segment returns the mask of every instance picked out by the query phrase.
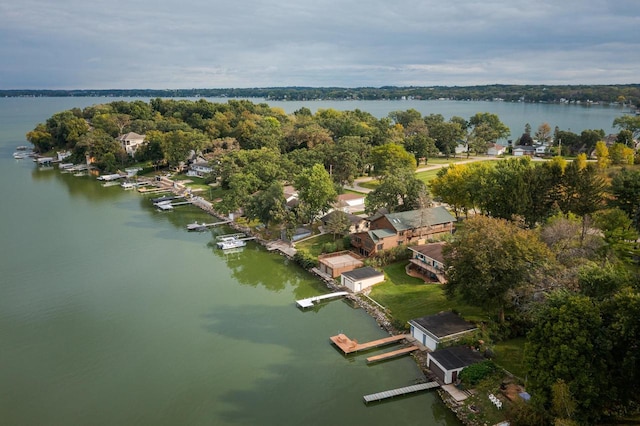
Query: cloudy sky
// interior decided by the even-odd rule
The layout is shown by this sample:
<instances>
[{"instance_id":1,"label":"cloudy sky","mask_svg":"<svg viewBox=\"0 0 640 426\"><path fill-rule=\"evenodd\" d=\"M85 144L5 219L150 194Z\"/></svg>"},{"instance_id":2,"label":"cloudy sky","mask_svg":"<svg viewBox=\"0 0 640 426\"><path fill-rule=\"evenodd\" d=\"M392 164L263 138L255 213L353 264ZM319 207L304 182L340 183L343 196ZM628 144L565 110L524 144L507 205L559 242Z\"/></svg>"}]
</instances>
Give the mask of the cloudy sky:
<instances>
[{"instance_id":1,"label":"cloudy sky","mask_svg":"<svg viewBox=\"0 0 640 426\"><path fill-rule=\"evenodd\" d=\"M555 84L611 84L640 83L640 0L359 0L93 0L0 0L0 89L216 88L286 86L329 86L350 87L396 85Z\"/></svg>"}]
</instances>

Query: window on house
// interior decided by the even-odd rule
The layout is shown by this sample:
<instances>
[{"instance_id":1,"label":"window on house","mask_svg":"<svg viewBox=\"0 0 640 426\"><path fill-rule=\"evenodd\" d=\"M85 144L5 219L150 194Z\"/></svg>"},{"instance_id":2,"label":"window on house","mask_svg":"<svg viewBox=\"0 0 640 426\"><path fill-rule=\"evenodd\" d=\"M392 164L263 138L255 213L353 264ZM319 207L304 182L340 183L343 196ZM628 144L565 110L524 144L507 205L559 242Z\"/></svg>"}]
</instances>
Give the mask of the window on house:
<instances>
[{"instance_id":1,"label":"window on house","mask_svg":"<svg viewBox=\"0 0 640 426\"><path fill-rule=\"evenodd\" d=\"M383 244L378 244L377 249L379 250L383 250Z\"/></svg>"}]
</instances>

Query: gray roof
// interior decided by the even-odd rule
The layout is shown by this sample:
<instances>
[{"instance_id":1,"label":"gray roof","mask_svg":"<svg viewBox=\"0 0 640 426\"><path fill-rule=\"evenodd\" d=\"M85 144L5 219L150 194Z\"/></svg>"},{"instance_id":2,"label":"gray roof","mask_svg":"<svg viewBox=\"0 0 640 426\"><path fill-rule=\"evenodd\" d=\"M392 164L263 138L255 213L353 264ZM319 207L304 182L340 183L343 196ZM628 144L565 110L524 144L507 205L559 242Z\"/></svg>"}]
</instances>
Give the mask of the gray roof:
<instances>
[{"instance_id":1,"label":"gray roof","mask_svg":"<svg viewBox=\"0 0 640 426\"><path fill-rule=\"evenodd\" d=\"M472 324L466 321L456 314L450 311L445 311L437 314L410 320L409 323L422 329L430 333L439 338L442 338L464 332L473 330L477 328Z\"/></svg>"},{"instance_id":2,"label":"gray roof","mask_svg":"<svg viewBox=\"0 0 640 426\"><path fill-rule=\"evenodd\" d=\"M414 229L423 227L443 224L447 223L456 222L456 218L449 213L444 207L440 206L438 207L428 208L395 213L389 213L385 215L388 220L397 231L401 231L409 229Z\"/></svg>"},{"instance_id":3,"label":"gray roof","mask_svg":"<svg viewBox=\"0 0 640 426\"><path fill-rule=\"evenodd\" d=\"M371 267L367 266L349 271L341 274L346 277L350 278L354 280L360 280L374 277L383 276L384 274Z\"/></svg>"},{"instance_id":4,"label":"gray roof","mask_svg":"<svg viewBox=\"0 0 640 426\"><path fill-rule=\"evenodd\" d=\"M431 352L429 356L435 360L447 370L453 370L466 367L473 364L483 361L484 357L478 352L466 346L456 346Z\"/></svg>"},{"instance_id":5,"label":"gray roof","mask_svg":"<svg viewBox=\"0 0 640 426\"><path fill-rule=\"evenodd\" d=\"M380 239L387 238L387 237L396 236L396 234L394 231L387 229L376 229L378 230L374 230L368 231L368 232L374 242L376 242Z\"/></svg>"}]
</instances>

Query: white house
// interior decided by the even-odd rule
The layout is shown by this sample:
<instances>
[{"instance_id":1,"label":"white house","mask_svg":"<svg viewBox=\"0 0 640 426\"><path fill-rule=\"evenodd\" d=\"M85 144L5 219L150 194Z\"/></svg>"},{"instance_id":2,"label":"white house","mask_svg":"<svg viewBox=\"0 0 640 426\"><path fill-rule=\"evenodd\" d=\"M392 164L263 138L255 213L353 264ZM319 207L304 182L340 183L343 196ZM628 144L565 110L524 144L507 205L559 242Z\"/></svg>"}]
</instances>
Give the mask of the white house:
<instances>
[{"instance_id":1,"label":"white house","mask_svg":"<svg viewBox=\"0 0 640 426\"><path fill-rule=\"evenodd\" d=\"M530 146L525 146L520 145L513 147L513 148L512 152L514 156L524 156L526 155L533 156L536 152L534 147Z\"/></svg>"},{"instance_id":2,"label":"white house","mask_svg":"<svg viewBox=\"0 0 640 426\"><path fill-rule=\"evenodd\" d=\"M213 167L210 166L208 162L203 160L199 160L190 164L189 169L187 172L187 176L193 177L197 177L202 178L213 171Z\"/></svg>"},{"instance_id":3,"label":"white house","mask_svg":"<svg viewBox=\"0 0 640 426\"><path fill-rule=\"evenodd\" d=\"M363 211L365 207L365 194L345 193L337 196L337 199L333 206L336 210L341 210L347 213L351 213L359 211Z\"/></svg>"},{"instance_id":4,"label":"white house","mask_svg":"<svg viewBox=\"0 0 640 426\"><path fill-rule=\"evenodd\" d=\"M384 273L378 271L371 267L368 266L341 273L341 285L346 287L355 292L359 292L385 280Z\"/></svg>"},{"instance_id":5,"label":"white house","mask_svg":"<svg viewBox=\"0 0 640 426\"><path fill-rule=\"evenodd\" d=\"M545 155L548 151L548 145L543 144L539 144L539 145L534 146L536 156L541 156Z\"/></svg>"},{"instance_id":6,"label":"white house","mask_svg":"<svg viewBox=\"0 0 640 426\"><path fill-rule=\"evenodd\" d=\"M502 145L493 143L495 144L490 144L487 150L487 155L493 156L497 156L504 155L506 151L506 147Z\"/></svg>"},{"instance_id":7,"label":"white house","mask_svg":"<svg viewBox=\"0 0 640 426\"><path fill-rule=\"evenodd\" d=\"M135 152L139 146L143 144L145 140L145 135L140 135L134 132L130 132L119 136L117 139L121 144L123 148L129 156L134 156Z\"/></svg>"},{"instance_id":8,"label":"white house","mask_svg":"<svg viewBox=\"0 0 640 426\"><path fill-rule=\"evenodd\" d=\"M437 314L410 320L409 323L412 337L432 351L436 350L440 343L457 339L463 335L477 329L474 325L466 321L456 314L450 311L446 311Z\"/></svg>"},{"instance_id":9,"label":"white house","mask_svg":"<svg viewBox=\"0 0 640 426\"><path fill-rule=\"evenodd\" d=\"M459 373L465 368L473 364L483 361L484 357L478 352L466 346L458 346L444 349L433 352L427 353L427 367L445 384L450 384L457 381Z\"/></svg>"}]
</instances>

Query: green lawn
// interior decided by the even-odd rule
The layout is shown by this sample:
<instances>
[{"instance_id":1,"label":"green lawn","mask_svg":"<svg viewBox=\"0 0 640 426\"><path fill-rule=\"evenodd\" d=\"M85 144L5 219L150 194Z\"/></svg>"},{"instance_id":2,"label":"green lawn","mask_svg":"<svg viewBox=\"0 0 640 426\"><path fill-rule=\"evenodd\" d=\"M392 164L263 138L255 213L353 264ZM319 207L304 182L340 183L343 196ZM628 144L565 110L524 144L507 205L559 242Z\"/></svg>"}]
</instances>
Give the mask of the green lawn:
<instances>
[{"instance_id":1,"label":"green lawn","mask_svg":"<svg viewBox=\"0 0 640 426\"><path fill-rule=\"evenodd\" d=\"M495 363L520 378L524 378L526 374L524 364L524 346L526 341L525 337L521 337L498 343L494 346L495 358Z\"/></svg>"},{"instance_id":2,"label":"green lawn","mask_svg":"<svg viewBox=\"0 0 640 426\"><path fill-rule=\"evenodd\" d=\"M486 320L487 315L479 308L469 306L457 300L447 300L440 284L425 284L422 280L408 276L405 272L405 267L409 261L403 261L387 266L384 270L387 280L373 287L370 297L388 309L391 316L399 322L405 323L410 319L432 314L447 310L456 310L467 320Z\"/></svg>"},{"instance_id":3,"label":"green lawn","mask_svg":"<svg viewBox=\"0 0 640 426\"><path fill-rule=\"evenodd\" d=\"M295 243L296 250L302 250L306 251L316 258L322 253L322 249L325 243L334 242L333 234L322 234L314 237L308 238L303 241ZM338 236L335 240L336 241L340 239Z\"/></svg>"}]
</instances>

